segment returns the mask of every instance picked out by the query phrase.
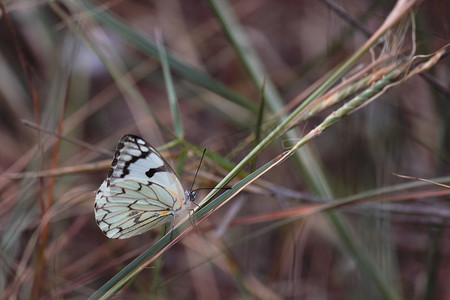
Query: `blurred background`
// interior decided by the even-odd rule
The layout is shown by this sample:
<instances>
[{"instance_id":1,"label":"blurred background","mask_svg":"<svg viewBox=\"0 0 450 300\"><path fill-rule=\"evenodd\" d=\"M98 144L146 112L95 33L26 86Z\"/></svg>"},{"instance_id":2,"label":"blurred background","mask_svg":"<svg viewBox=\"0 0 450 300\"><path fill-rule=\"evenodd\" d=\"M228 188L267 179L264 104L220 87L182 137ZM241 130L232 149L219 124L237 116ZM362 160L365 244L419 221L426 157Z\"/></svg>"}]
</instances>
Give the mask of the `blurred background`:
<instances>
[{"instance_id":1,"label":"blurred background","mask_svg":"<svg viewBox=\"0 0 450 300\"><path fill-rule=\"evenodd\" d=\"M166 229L161 228L127 240L109 240L96 226L93 208L95 192L105 178L115 147L123 134L137 134L158 148L177 171L185 187L190 187L199 159L197 149L205 148L216 156L203 162L195 188L212 187L254 147L254 131L260 128L263 138L316 87L319 81L358 50L384 21L396 3L389 1L270 1L266 0L212 1L15 1L3 1L0 29L0 248L0 293L4 299L87 299L134 258L152 246ZM341 120L307 145L310 165L292 157L214 213L126 285L116 297L130 299L358 299L450 299L450 208L447 188L397 177L393 173L431 179L450 175L449 103L449 58L444 56L431 70L408 80ZM402 40L401 56L416 46L416 54L431 54L449 42L449 1L427 1L414 5L415 41L411 29L397 39ZM287 222L252 222L249 216L269 215L348 197L370 198L365 203L342 207L335 211ZM173 116L157 46L158 40L167 53L172 79L171 89L175 92L181 116ZM281 136L257 157L256 168L283 152L293 141L291 136ZM318 125L334 109L327 109L298 124L295 129L300 137ZM338 82L343 82L374 60L369 52ZM235 32L248 48L238 48L228 32ZM266 99L261 128L257 123L263 93ZM268 79L265 89L255 81L256 74ZM230 27L226 20L237 20L239 28ZM248 53L257 63L243 60ZM272 83L276 94L270 94ZM200 191L199 200L207 193Z\"/></svg>"}]
</instances>

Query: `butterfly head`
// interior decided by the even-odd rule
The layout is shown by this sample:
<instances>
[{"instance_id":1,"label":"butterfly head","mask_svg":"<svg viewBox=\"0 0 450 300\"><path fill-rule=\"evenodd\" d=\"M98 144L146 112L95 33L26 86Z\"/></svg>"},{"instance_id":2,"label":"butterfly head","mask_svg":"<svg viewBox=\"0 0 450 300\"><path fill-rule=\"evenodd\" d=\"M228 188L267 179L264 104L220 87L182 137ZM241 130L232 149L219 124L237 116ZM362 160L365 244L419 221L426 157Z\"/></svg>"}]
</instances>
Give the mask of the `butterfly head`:
<instances>
[{"instance_id":1,"label":"butterfly head","mask_svg":"<svg viewBox=\"0 0 450 300\"><path fill-rule=\"evenodd\" d=\"M189 200L190 202L194 202L196 198L197 194L197 191L193 190L189 191L186 191L186 200Z\"/></svg>"}]
</instances>

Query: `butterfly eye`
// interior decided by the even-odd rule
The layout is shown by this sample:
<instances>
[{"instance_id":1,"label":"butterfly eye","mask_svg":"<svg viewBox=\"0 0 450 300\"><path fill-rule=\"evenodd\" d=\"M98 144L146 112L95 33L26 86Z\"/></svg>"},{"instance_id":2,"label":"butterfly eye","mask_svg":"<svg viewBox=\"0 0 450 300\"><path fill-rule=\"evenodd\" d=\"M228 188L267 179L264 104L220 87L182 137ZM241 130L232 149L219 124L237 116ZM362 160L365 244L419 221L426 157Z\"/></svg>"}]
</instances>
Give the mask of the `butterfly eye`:
<instances>
[{"instance_id":1,"label":"butterfly eye","mask_svg":"<svg viewBox=\"0 0 450 300\"><path fill-rule=\"evenodd\" d=\"M192 202L194 202L196 198L197 194L197 191L190 191L188 194L189 200Z\"/></svg>"}]
</instances>

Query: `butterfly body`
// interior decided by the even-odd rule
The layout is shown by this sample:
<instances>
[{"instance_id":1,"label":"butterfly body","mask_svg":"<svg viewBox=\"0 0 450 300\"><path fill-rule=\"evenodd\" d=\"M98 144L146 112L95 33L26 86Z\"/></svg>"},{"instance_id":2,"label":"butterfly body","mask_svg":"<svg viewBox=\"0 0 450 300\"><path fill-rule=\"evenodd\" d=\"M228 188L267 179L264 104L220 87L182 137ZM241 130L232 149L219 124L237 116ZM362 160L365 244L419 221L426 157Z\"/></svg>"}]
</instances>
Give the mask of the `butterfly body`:
<instances>
[{"instance_id":1,"label":"butterfly body","mask_svg":"<svg viewBox=\"0 0 450 300\"><path fill-rule=\"evenodd\" d=\"M185 211L188 207L189 202L195 200L195 192L184 191L180 181L171 167L157 151L141 138L133 135L125 135L118 144L112 164L107 176L97 192L95 200L95 218L100 229L110 238L126 238L143 233L154 227L174 220L175 216Z\"/></svg>"}]
</instances>

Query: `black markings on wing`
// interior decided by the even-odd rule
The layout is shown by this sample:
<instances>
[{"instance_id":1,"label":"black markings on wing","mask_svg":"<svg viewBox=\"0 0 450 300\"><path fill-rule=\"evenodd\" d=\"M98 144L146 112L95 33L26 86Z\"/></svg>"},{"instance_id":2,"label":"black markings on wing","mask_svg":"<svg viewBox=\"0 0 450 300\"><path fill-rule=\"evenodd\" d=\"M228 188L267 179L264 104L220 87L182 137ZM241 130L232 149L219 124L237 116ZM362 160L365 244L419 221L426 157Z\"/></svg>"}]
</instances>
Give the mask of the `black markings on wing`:
<instances>
[{"instance_id":1,"label":"black markings on wing","mask_svg":"<svg viewBox=\"0 0 450 300\"><path fill-rule=\"evenodd\" d=\"M124 135L117 146L114 158L107 176L107 183L108 185L117 180L124 179L135 179L142 180L147 179L152 180L156 173L163 172L171 173L166 175L177 177L171 167L157 151L145 141L139 137L132 135Z\"/></svg>"},{"instance_id":2,"label":"black markings on wing","mask_svg":"<svg viewBox=\"0 0 450 300\"><path fill-rule=\"evenodd\" d=\"M144 173L150 178L151 178L158 172L166 172L167 170L167 169L164 165L162 166L161 166L157 168L151 168L146 172Z\"/></svg>"}]
</instances>

